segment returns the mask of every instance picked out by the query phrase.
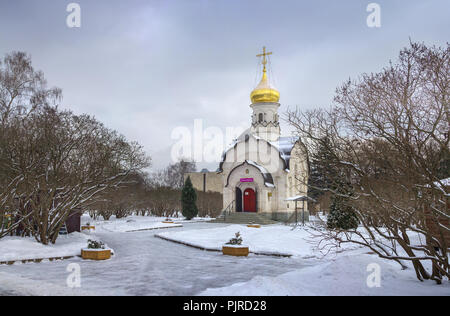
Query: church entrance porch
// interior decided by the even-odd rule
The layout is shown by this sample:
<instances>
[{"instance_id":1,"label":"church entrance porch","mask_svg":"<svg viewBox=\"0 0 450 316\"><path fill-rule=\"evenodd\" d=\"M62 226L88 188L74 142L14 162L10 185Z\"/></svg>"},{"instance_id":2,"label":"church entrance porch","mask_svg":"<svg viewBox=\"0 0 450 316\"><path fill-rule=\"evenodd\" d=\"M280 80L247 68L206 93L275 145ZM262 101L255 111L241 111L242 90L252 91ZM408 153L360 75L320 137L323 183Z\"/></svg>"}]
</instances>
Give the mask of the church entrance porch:
<instances>
[{"instance_id":1,"label":"church entrance porch","mask_svg":"<svg viewBox=\"0 0 450 316\"><path fill-rule=\"evenodd\" d=\"M244 212L256 212L256 194L254 190L250 188L249 188L244 191L244 206L243 208Z\"/></svg>"},{"instance_id":2,"label":"church entrance porch","mask_svg":"<svg viewBox=\"0 0 450 316\"><path fill-rule=\"evenodd\" d=\"M271 174L261 166L252 161L244 161L244 162L232 168L225 179L224 192L224 209L236 213L270 213L271 211L270 199L265 197L271 192L275 190L275 186ZM233 209L229 209L231 205Z\"/></svg>"}]
</instances>

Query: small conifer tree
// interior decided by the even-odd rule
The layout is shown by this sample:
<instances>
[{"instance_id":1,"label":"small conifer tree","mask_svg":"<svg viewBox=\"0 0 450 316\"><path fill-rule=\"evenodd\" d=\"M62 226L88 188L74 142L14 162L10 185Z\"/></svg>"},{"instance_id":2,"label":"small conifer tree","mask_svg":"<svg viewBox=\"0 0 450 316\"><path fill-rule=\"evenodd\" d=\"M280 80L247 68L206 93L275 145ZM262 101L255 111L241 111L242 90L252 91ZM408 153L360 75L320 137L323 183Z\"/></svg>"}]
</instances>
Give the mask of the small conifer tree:
<instances>
[{"instance_id":1,"label":"small conifer tree","mask_svg":"<svg viewBox=\"0 0 450 316\"><path fill-rule=\"evenodd\" d=\"M190 220L195 217L198 213L198 209L196 205L197 197L196 191L193 187L190 177L189 176L186 180L182 190L181 205L182 203L182 213L184 217L188 220Z\"/></svg>"}]
</instances>

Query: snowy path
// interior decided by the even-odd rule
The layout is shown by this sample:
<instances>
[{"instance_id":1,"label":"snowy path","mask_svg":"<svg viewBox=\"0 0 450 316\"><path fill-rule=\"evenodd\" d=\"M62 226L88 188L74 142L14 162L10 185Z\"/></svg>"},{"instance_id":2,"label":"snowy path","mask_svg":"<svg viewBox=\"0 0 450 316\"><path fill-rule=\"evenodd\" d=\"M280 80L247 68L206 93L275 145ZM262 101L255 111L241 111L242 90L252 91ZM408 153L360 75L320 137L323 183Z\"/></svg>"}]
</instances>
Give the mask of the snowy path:
<instances>
[{"instance_id":1,"label":"snowy path","mask_svg":"<svg viewBox=\"0 0 450 316\"><path fill-rule=\"evenodd\" d=\"M97 235L117 252L112 260L104 262L83 261L79 258L56 262L46 262L38 264L21 264L10 266L0 266L0 273L7 273L18 278L30 280L31 284L40 283L46 286L40 286L39 294L51 294L62 295L71 293L69 289L65 292L60 292L66 288L66 278L70 275L66 270L68 263L79 263L81 267L81 291L86 291L86 294L113 295L195 295L209 288L224 287L235 283L248 281L257 276L275 276L307 266L304 260L298 260L291 258L280 258L252 255L247 258L228 257L216 252L207 252L162 240L154 237L156 231L145 231L129 233L98 233ZM181 228L173 228L172 230L206 229L223 224L189 223ZM0 295L15 294L20 294L11 282L7 284L2 284L0 276Z\"/></svg>"}]
</instances>

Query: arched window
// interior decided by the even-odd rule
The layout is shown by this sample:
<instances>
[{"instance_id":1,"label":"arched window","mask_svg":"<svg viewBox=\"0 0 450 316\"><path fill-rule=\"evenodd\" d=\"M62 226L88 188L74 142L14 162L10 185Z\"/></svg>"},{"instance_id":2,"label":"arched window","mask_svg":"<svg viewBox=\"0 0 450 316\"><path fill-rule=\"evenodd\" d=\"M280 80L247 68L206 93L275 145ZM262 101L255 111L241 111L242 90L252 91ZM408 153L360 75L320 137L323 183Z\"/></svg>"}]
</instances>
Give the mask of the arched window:
<instances>
[{"instance_id":1,"label":"arched window","mask_svg":"<svg viewBox=\"0 0 450 316\"><path fill-rule=\"evenodd\" d=\"M259 122L262 123L264 119L264 117L263 113L259 113Z\"/></svg>"}]
</instances>

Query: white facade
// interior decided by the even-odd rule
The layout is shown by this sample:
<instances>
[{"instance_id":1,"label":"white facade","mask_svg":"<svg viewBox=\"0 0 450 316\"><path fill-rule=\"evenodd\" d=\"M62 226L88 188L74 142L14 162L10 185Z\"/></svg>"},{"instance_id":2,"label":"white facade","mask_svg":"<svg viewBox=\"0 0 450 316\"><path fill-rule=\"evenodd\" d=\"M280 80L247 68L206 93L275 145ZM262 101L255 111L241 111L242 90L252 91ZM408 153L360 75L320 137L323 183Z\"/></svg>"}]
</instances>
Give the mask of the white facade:
<instances>
[{"instance_id":1,"label":"white facade","mask_svg":"<svg viewBox=\"0 0 450 316\"><path fill-rule=\"evenodd\" d=\"M280 137L280 130L278 113L279 103L264 103L251 104L253 111L251 128L241 135L223 155L219 169L223 177L223 193L224 209L228 208L234 212L256 212L276 220L287 220L295 210L295 202L286 201L287 198L300 195L307 196L308 163L304 146L298 138L290 137ZM299 207L303 206L299 202Z\"/></svg>"}]
</instances>

